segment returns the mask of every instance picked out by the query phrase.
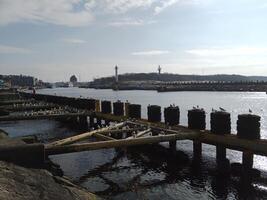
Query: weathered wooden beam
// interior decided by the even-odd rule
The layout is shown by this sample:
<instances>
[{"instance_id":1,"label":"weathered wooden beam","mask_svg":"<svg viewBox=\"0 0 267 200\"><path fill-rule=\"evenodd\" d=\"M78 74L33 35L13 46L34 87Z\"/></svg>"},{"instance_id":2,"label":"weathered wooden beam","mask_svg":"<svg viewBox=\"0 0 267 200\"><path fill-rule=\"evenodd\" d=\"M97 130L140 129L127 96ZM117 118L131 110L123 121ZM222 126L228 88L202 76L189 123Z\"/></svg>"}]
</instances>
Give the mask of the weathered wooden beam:
<instances>
[{"instance_id":1,"label":"weathered wooden beam","mask_svg":"<svg viewBox=\"0 0 267 200\"><path fill-rule=\"evenodd\" d=\"M48 149L48 147L59 146L69 144L75 143L75 142L83 140L88 138L92 136L97 133L99 133L110 130L111 129L115 129L123 126L126 124L123 122L121 123L115 124L114 126L110 126L108 127L102 128L92 131L81 134L67 138L50 143L46 145Z\"/></svg>"},{"instance_id":2,"label":"weathered wooden beam","mask_svg":"<svg viewBox=\"0 0 267 200\"><path fill-rule=\"evenodd\" d=\"M130 139L142 137L144 135L152 131L151 130L149 127L149 129L142 131L136 134L136 136L131 136L125 139Z\"/></svg>"},{"instance_id":3,"label":"weathered wooden beam","mask_svg":"<svg viewBox=\"0 0 267 200\"><path fill-rule=\"evenodd\" d=\"M89 143L76 144L60 146L46 146L45 151L47 156L48 155L52 155L69 153L94 150L107 148L124 147L138 145L150 144L163 142L175 140L185 140L189 139L191 140L199 136L198 135L197 133L181 133L179 134L171 134L167 135L153 136L141 138L125 139L110 141L93 142Z\"/></svg>"},{"instance_id":4,"label":"weathered wooden beam","mask_svg":"<svg viewBox=\"0 0 267 200\"><path fill-rule=\"evenodd\" d=\"M106 141L111 140L116 140L116 139L106 135L104 135L100 133L95 133L93 136Z\"/></svg>"},{"instance_id":5,"label":"weathered wooden beam","mask_svg":"<svg viewBox=\"0 0 267 200\"><path fill-rule=\"evenodd\" d=\"M259 140L260 139L252 140L238 138L236 135L215 135L208 131L204 131L206 132L201 133L199 138L197 139L199 140L203 143L215 145L222 145L227 148L240 151L247 151L247 150L251 151L255 154L266 156L267 156L267 140L263 139Z\"/></svg>"},{"instance_id":6,"label":"weathered wooden beam","mask_svg":"<svg viewBox=\"0 0 267 200\"><path fill-rule=\"evenodd\" d=\"M112 134L111 135L113 134L120 133L130 133L136 131L138 131L142 128L131 128L127 129L121 129L109 130L101 132L102 135Z\"/></svg>"},{"instance_id":7,"label":"weathered wooden beam","mask_svg":"<svg viewBox=\"0 0 267 200\"><path fill-rule=\"evenodd\" d=\"M9 111L20 111L35 110L35 111L37 110L50 109L57 108L60 106L54 105L26 105L24 106L20 104L19 106L7 105L9 106L0 106L0 109L3 108Z\"/></svg>"},{"instance_id":8,"label":"weathered wooden beam","mask_svg":"<svg viewBox=\"0 0 267 200\"><path fill-rule=\"evenodd\" d=\"M232 134L222 135L218 135L214 134L207 130L192 130L182 126L175 126L171 127L172 129L173 130L162 128L160 127L164 127L164 123L153 123L147 122L143 120L138 121L134 122L128 122L126 123L136 124L147 125L153 130L154 128L157 129L161 130L167 133L169 133L173 131L177 131L181 133L191 133L189 132L196 133L200 133L199 138L195 138L195 141L196 140L203 143L214 145L221 145L227 148L240 151L251 150L255 154L266 156L267 156L267 140L265 139L255 140L241 139L237 137L237 135Z\"/></svg>"},{"instance_id":9,"label":"weathered wooden beam","mask_svg":"<svg viewBox=\"0 0 267 200\"><path fill-rule=\"evenodd\" d=\"M17 104L21 104L26 103L35 102L35 100L6 100L4 101L0 101L0 105L8 105Z\"/></svg>"},{"instance_id":10,"label":"weathered wooden beam","mask_svg":"<svg viewBox=\"0 0 267 200\"><path fill-rule=\"evenodd\" d=\"M50 119L58 119L71 117L86 116L90 115L90 112L86 113L70 113L58 114L40 115L33 115L29 116L23 115L14 115L2 116L0 117L0 121L9 121L26 120L33 120Z\"/></svg>"}]
</instances>

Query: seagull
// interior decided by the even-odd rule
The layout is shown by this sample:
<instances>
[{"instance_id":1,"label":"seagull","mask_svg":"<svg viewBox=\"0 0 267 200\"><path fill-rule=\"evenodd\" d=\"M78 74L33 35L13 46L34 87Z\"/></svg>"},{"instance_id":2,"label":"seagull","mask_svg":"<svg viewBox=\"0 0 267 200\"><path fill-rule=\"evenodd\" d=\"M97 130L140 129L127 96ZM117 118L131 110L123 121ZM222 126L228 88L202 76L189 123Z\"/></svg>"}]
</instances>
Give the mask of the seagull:
<instances>
[{"instance_id":1,"label":"seagull","mask_svg":"<svg viewBox=\"0 0 267 200\"><path fill-rule=\"evenodd\" d=\"M253 110L249 109L249 113L252 113L252 111Z\"/></svg>"},{"instance_id":2,"label":"seagull","mask_svg":"<svg viewBox=\"0 0 267 200\"><path fill-rule=\"evenodd\" d=\"M226 111L224 108L220 107L218 108L222 111Z\"/></svg>"}]
</instances>

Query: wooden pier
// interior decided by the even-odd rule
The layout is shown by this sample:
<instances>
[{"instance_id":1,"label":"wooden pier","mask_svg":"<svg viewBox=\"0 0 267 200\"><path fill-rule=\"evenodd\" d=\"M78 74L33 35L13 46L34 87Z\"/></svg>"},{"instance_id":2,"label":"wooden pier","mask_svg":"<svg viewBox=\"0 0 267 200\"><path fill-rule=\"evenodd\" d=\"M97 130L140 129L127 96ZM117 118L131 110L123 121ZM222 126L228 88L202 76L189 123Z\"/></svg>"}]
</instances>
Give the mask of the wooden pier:
<instances>
[{"instance_id":1,"label":"wooden pier","mask_svg":"<svg viewBox=\"0 0 267 200\"><path fill-rule=\"evenodd\" d=\"M195 108L188 111L188 127L179 125L180 112L178 107L169 107L164 109L164 123L161 119L161 107L154 105L148 107L148 119L141 119L141 106L139 105L120 102L112 103L109 101L102 101L91 99L81 99L38 94L32 95L28 93L19 93L24 98L34 99L37 101L45 101L52 103L56 106L69 106L79 110L75 113L70 113L29 116L10 115L0 117L0 121L20 120L55 119L73 117L80 117L80 124L85 124L96 129L84 133L43 145L43 152L45 156L100 149L107 148L113 148L152 144L156 144L162 142L169 142L170 151L176 151L176 141L181 140L189 140L193 142L193 152L194 158L201 159L202 143L216 145L216 156L217 164L225 167L225 163L229 163L226 156L226 148L243 152L243 161L244 171L249 172L253 166L253 154L267 156L267 140L261 139L259 130L260 120L259 116L249 114L243 115L239 115L238 122L237 134L231 134L230 113L219 111L212 112L211 121L211 130L205 130L206 124L206 114L203 109ZM76 143L91 137L95 137L99 140L95 142L90 142Z\"/></svg>"}]
</instances>

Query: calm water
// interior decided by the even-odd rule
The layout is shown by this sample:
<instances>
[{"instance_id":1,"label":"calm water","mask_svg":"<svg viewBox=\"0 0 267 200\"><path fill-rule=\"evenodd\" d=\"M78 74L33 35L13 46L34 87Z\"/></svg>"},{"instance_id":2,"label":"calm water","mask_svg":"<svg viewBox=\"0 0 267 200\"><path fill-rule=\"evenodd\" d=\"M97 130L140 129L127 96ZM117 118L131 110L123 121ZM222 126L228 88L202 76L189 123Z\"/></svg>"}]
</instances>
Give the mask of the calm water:
<instances>
[{"instance_id":1,"label":"calm water","mask_svg":"<svg viewBox=\"0 0 267 200\"><path fill-rule=\"evenodd\" d=\"M169 143L163 143L159 145L134 148L120 149L110 149L61 155L50 157L55 162L60 164L66 176L69 176L72 180L91 191L96 193L103 197L113 199L267 199L267 159L260 156L254 156L254 167L262 171L262 179L257 181L250 187L245 188L241 187L239 178L231 176L218 177L216 174L215 151L215 147L208 145L203 145L203 158L199 167L193 167L192 162L192 142L182 141L184 142L177 142L177 154L171 156L167 148ZM182 92L160 93L153 91L122 91L102 90L71 88L57 88L37 91L40 93L77 97L81 96L114 101L119 100L142 104L142 116L146 119L146 108L148 104L156 104L164 107L174 103L180 107L181 113L181 124L187 125L187 110L197 105L205 109L207 113L207 117L206 122L209 129L209 114L212 108L222 107L231 113L232 121L232 131L235 132L237 115L243 113L247 113L249 109L262 117L261 121L262 127L262 138L267 138L267 129L266 124L267 116L267 95L263 93L214 92ZM40 121L15 122L11 123L7 122L0 124L0 127L10 133L11 136L36 133L45 141L50 138L67 136L80 131L55 121L42 120ZM227 156L231 162L241 162L241 154L236 151L227 150Z\"/></svg>"}]
</instances>

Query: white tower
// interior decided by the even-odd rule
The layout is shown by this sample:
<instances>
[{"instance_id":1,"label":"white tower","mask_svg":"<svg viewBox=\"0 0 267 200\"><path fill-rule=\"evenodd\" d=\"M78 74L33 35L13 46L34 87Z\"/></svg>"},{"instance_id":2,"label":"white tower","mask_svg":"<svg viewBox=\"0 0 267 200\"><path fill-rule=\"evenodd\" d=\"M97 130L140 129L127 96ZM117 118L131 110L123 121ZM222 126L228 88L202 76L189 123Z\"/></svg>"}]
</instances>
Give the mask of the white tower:
<instances>
[{"instance_id":1,"label":"white tower","mask_svg":"<svg viewBox=\"0 0 267 200\"><path fill-rule=\"evenodd\" d=\"M160 76L161 72L162 69L160 65L158 67L158 73Z\"/></svg>"},{"instance_id":2,"label":"white tower","mask_svg":"<svg viewBox=\"0 0 267 200\"><path fill-rule=\"evenodd\" d=\"M115 82L118 83L118 66L116 64L115 69Z\"/></svg>"}]
</instances>

